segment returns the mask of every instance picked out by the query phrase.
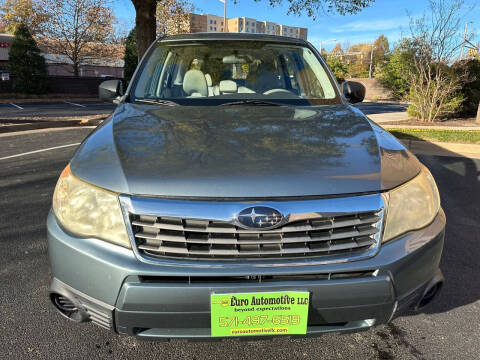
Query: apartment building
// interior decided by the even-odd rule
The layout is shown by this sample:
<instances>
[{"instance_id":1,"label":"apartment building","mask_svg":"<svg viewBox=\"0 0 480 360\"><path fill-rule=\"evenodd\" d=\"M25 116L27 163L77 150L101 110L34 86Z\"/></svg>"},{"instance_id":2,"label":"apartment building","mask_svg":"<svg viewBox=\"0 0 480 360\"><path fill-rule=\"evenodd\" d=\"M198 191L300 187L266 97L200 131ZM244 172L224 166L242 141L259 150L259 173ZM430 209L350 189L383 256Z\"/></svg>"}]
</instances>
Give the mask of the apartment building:
<instances>
[{"instance_id":1,"label":"apartment building","mask_svg":"<svg viewBox=\"0 0 480 360\"><path fill-rule=\"evenodd\" d=\"M208 14L205 15L206 19L207 23L206 22L207 27L206 31L209 32L224 32L224 18L219 16Z\"/></svg>"},{"instance_id":2,"label":"apartment building","mask_svg":"<svg viewBox=\"0 0 480 360\"><path fill-rule=\"evenodd\" d=\"M307 28L296 27L276 24L277 23L266 21L259 21L253 18L244 17L228 18L226 31L229 32L254 33L262 33L274 35L279 35L298 38L307 40L308 30ZM191 23L190 26L191 32L224 32L224 21L223 17L209 14L202 15L192 14L190 18Z\"/></svg>"},{"instance_id":3,"label":"apartment building","mask_svg":"<svg viewBox=\"0 0 480 360\"><path fill-rule=\"evenodd\" d=\"M192 13L190 15L190 31L191 33L202 32L207 32L207 18L205 15L201 15Z\"/></svg>"},{"instance_id":4,"label":"apartment building","mask_svg":"<svg viewBox=\"0 0 480 360\"><path fill-rule=\"evenodd\" d=\"M264 28L264 33L274 35L278 35L280 32L280 26L277 24L272 22L264 21L263 20Z\"/></svg>"}]
</instances>

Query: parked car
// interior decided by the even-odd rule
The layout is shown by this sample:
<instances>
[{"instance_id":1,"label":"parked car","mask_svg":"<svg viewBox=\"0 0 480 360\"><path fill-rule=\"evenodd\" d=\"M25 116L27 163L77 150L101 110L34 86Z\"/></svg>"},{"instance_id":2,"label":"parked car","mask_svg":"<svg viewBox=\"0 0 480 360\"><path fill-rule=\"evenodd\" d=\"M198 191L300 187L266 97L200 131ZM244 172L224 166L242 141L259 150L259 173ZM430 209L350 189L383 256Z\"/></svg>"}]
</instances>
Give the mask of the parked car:
<instances>
[{"instance_id":1,"label":"parked car","mask_svg":"<svg viewBox=\"0 0 480 360\"><path fill-rule=\"evenodd\" d=\"M48 245L53 277L49 297L62 315L77 322L90 321L118 333L145 338L200 338L244 336L314 335L329 332L360 330L388 322L406 308L420 309L432 300L444 282L439 266L444 240L445 219L433 175L400 142L349 104L362 101L366 90L361 84L346 81L341 92L323 59L310 43L297 39L267 35L214 33L178 35L159 39L149 49L125 93L119 80L104 81L99 89L101 99L119 104L113 114L85 139L58 180L48 221Z\"/></svg>"}]
</instances>

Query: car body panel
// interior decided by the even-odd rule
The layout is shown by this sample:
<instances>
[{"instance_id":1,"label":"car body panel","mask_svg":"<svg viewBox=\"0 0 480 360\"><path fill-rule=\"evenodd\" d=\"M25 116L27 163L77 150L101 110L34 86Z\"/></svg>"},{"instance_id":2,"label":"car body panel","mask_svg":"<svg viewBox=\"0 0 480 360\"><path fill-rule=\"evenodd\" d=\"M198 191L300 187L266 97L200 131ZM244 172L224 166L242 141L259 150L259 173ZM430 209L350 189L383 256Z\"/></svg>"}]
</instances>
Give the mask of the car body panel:
<instances>
[{"instance_id":1,"label":"car body panel","mask_svg":"<svg viewBox=\"0 0 480 360\"><path fill-rule=\"evenodd\" d=\"M388 190L413 178L419 171L418 160L393 137L371 122L358 110L345 104L313 107L217 106L159 106L123 104L115 112L112 119L86 139L72 159L71 167L74 174L87 182L120 193L155 196L180 197L250 198L340 195Z\"/></svg>"}]
</instances>

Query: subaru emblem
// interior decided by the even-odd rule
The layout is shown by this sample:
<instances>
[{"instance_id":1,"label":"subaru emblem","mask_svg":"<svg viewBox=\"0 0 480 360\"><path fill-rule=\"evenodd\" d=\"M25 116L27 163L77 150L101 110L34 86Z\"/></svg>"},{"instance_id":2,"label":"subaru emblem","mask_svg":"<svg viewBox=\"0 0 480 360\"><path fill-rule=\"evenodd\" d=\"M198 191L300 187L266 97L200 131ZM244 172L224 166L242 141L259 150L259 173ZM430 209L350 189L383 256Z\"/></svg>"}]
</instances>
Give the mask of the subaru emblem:
<instances>
[{"instance_id":1,"label":"subaru emblem","mask_svg":"<svg viewBox=\"0 0 480 360\"><path fill-rule=\"evenodd\" d=\"M266 230L277 227L278 225L282 223L283 215L278 211L272 208L264 206L256 206L244 209L238 214L237 219L238 224L243 227L247 229L264 229Z\"/></svg>"}]
</instances>

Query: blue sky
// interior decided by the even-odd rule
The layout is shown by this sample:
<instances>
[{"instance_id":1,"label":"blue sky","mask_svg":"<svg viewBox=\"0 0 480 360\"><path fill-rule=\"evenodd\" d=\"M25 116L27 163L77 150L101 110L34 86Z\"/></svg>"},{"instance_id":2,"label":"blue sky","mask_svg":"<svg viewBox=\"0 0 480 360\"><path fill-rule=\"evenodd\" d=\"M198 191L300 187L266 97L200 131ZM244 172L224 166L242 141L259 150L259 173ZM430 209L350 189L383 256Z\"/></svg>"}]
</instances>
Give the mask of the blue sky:
<instances>
[{"instance_id":1,"label":"blue sky","mask_svg":"<svg viewBox=\"0 0 480 360\"><path fill-rule=\"evenodd\" d=\"M407 11L414 16L420 16L427 8L429 0L376 0L372 6L355 15L342 16L333 14L321 14L315 21L305 16L286 15L288 0L283 0L285 4L273 8L268 5L268 0L257 2L253 0L238 0L236 5L232 0L227 0L227 17L245 16L292 26L308 27L308 39L318 48L321 40L324 48L331 49L338 42L351 45L361 42L372 42L381 34L387 36L392 44L408 31L408 21ZM134 22L135 12L130 0L114 0L114 10L117 17L124 23L133 26ZM197 13L209 13L223 16L223 3L218 0L193 0ZM476 0L465 0L466 4L478 4L474 10L468 14L466 21L472 21L468 28L477 34L475 41L480 41L480 3Z\"/></svg>"}]
</instances>

